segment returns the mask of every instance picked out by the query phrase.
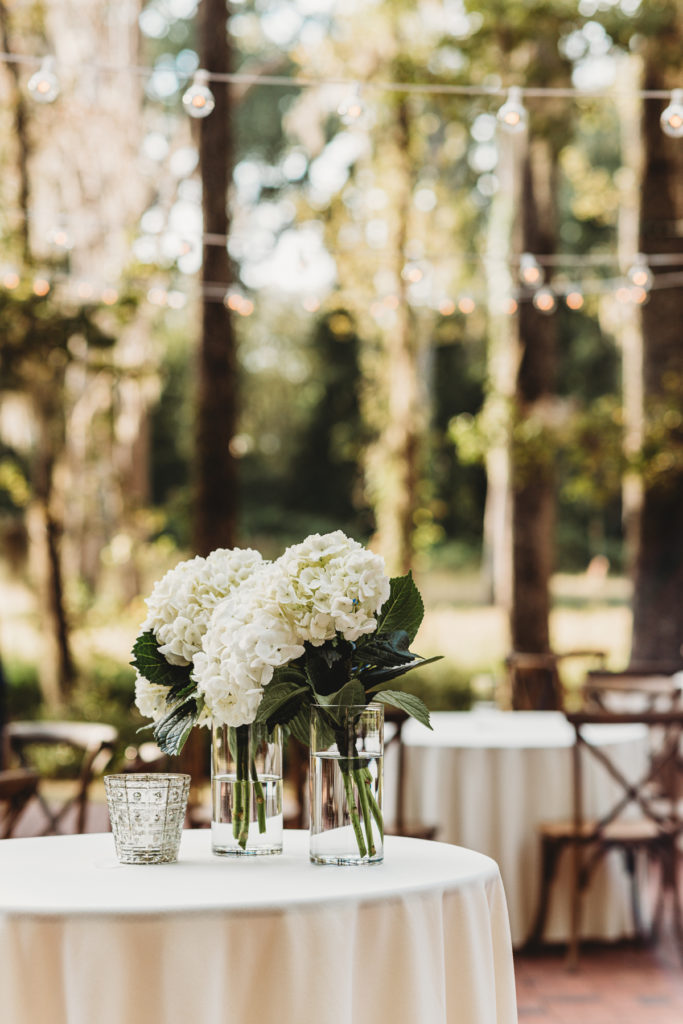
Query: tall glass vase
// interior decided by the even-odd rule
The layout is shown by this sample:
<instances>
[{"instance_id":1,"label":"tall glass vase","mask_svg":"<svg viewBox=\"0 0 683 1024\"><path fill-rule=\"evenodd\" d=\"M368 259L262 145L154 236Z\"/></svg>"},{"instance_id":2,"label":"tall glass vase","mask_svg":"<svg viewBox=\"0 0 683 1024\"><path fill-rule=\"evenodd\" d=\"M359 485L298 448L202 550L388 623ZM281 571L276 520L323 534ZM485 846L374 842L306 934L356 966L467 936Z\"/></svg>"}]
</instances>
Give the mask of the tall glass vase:
<instances>
[{"instance_id":1,"label":"tall glass vase","mask_svg":"<svg viewBox=\"0 0 683 1024\"><path fill-rule=\"evenodd\" d=\"M383 859L383 831L382 808L383 774L383 704L351 706L314 706L311 710L310 769L310 858L314 863L349 865L380 863Z\"/></svg>"},{"instance_id":2,"label":"tall glass vase","mask_svg":"<svg viewBox=\"0 0 683 1024\"><path fill-rule=\"evenodd\" d=\"M212 737L212 849L214 854L221 856L260 855L278 854L282 852L283 818L282 806L283 794L282 768L283 764L282 734L279 725L269 734L264 725L251 724L237 727L214 725Z\"/></svg>"}]
</instances>

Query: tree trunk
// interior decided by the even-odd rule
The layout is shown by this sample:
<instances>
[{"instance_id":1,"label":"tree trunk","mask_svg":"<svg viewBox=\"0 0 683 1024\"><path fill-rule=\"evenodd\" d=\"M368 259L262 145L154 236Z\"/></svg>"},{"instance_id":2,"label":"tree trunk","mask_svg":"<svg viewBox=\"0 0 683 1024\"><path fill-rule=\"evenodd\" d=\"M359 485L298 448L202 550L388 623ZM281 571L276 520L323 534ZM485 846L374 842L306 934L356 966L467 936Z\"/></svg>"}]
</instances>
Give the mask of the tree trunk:
<instances>
[{"instance_id":1,"label":"tree trunk","mask_svg":"<svg viewBox=\"0 0 683 1024\"><path fill-rule=\"evenodd\" d=\"M64 582L60 556L61 524L52 507L54 461L50 422L38 414L40 424L33 484L34 499L30 510L29 529L34 555L34 570L38 579L43 642L38 664L39 679L44 700L52 712L58 711L68 699L75 677L75 671L70 642L69 628L64 599Z\"/></svg>"},{"instance_id":2,"label":"tree trunk","mask_svg":"<svg viewBox=\"0 0 683 1024\"><path fill-rule=\"evenodd\" d=\"M658 273L666 274L667 268L652 267L656 283L642 314L644 349L643 366L646 433L655 422L662 431L665 439L658 454L646 465L638 550L634 578L632 662L664 662L683 667L681 649L683 630L683 466L674 453L683 446L683 350L681 346L681 325L683 321L683 290L680 286L657 289ZM659 128L660 103L645 103L645 170L643 183L640 242L641 252L679 253L681 245L680 225L683 221L683 151L680 140L667 137ZM671 88L675 83L662 72L655 52L651 49L645 75L645 89Z\"/></svg>"},{"instance_id":3,"label":"tree trunk","mask_svg":"<svg viewBox=\"0 0 683 1024\"><path fill-rule=\"evenodd\" d=\"M387 422L371 456L373 469L372 496L377 522L377 543L391 573L405 573L411 568L413 554L414 513L418 503L417 495L420 472L420 439L422 435L425 398L421 394L419 367L419 341L415 322L408 302L406 282L402 275L408 231L414 174L410 151L410 127L408 101L404 98L398 102L394 134L396 153L396 176L400 190L396 197L397 229L394 246L398 287L397 322L386 337L387 365Z\"/></svg>"},{"instance_id":4,"label":"tree trunk","mask_svg":"<svg viewBox=\"0 0 683 1024\"><path fill-rule=\"evenodd\" d=\"M617 235L620 272L626 274L639 248L639 238L644 150L642 132L643 103L639 94L642 84L642 62L639 56L621 55L617 65L617 86L615 102L619 116L622 166L628 173L622 175ZM644 429L642 307L636 304L625 305L612 296L610 300L613 311L614 333L621 351L622 381L622 400L624 412L624 452L627 458L637 458L642 448ZM643 496L642 475L634 470L625 472L622 484L622 516L628 573L632 576L636 562L639 539L639 527Z\"/></svg>"},{"instance_id":5,"label":"tree trunk","mask_svg":"<svg viewBox=\"0 0 683 1024\"><path fill-rule=\"evenodd\" d=\"M522 162L527 137L503 133L499 140L499 171L500 187L492 202L487 239L488 256L486 264L488 308L487 392L483 413L484 421L496 424L497 432L490 438L486 456L487 487L483 530L484 540L482 569L486 594L490 601L510 613L512 598L511 438L515 387L520 362L519 319L508 311L517 289L510 270L510 260L519 250L521 230L518 213L521 201Z\"/></svg>"},{"instance_id":6,"label":"tree trunk","mask_svg":"<svg viewBox=\"0 0 683 1024\"><path fill-rule=\"evenodd\" d=\"M230 451L230 443L235 431L237 408L237 374L236 345L229 311L221 301L215 301L215 287L213 300L204 293L202 300L202 333L199 353L196 458L195 549L204 556L217 547L231 547L235 543L237 527L237 480L236 461ZM199 123L204 233L228 235L227 195L233 159L228 84L212 82L211 87L215 97L215 110ZM225 0L205 0L202 6L201 47L202 66L213 73L228 73L230 66L230 51ZM227 285L231 278L231 268L226 246L205 245L202 276L205 293L207 283Z\"/></svg>"},{"instance_id":7,"label":"tree trunk","mask_svg":"<svg viewBox=\"0 0 683 1024\"><path fill-rule=\"evenodd\" d=\"M549 650L550 579L553 567L555 518L555 484L551 452L539 455L513 447L513 598L511 620L512 645L516 651L542 653ZM523 351L517 382L517 404L520 418L538 417L542 436L544 416L554 393L556 369L556 327L554 317L541 314L527 301L520 306L520 333ZM550 144L542 137L530 142L524 173L523 196L523 238L525 251L549 253L555 249L555 200L556 166ZM550 708L559 706L561 698L551 673L533 670L512 696L514 707Z\"/></svg>"}]
</instances>

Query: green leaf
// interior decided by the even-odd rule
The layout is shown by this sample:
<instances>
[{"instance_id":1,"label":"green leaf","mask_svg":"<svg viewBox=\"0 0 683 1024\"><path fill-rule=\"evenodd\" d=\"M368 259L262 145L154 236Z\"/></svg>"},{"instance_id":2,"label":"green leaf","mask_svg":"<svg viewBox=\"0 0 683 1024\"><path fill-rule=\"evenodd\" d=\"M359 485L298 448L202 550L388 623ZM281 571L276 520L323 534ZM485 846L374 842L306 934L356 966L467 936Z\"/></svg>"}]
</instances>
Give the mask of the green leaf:
<instances>
[{"instance_id":1,"label":"green leaf","mask_svg":"<svg viewBox=\"0 0 683 1024\"><path fill-rule=\"evenodd\" d=\"M384 667L372 668L361 672L361 677L368 692L372 693L380 686L387 682L411 671L416 668L424 666L434 662L440 660L442 656L436 656L427 659L416 656L411 662L392 667Z\"/></svg>"},{"instance_id":2,"label":"green leaf","mask_svg":"<svg viewBox=\"0 0 683 1024\"><path fill-rule=\"evenodd\" d=\"M355 705L363 705L367 704L364 686L359 679L355 678L346 682L339 690L320 701L326 705L338 705L345 708Z\"/></svg>"},{"instance_id":3,"label":"green leaf","mask_svg":"<svg viewBox=\"0 0 683 1024\"><path fill-rule=\"evenodd\" d=\"M352 675L351 662L354 650L352 645L340 637L316 647L308 643L305 646L305 663L307 675L313 689L319 695L328 696L339 690Z\"/></svg>"},{"instance_id":4,"label":"green leaf","mask_svg":"<svg viewBox=\"0 0 683 1024\"><path fill-rule=\"evenodd\" d=\"M398 691L387 690L375 695L373 700L379 702L384 703L397 708L405 712L430 729L432 729L430 722L430 712L422 700L415 695Z\"/></svg>"},{"instance_id":5,"label":"green leaf","mask_svg":"<svg viewBox=\"0 0 683 1024\"><path fill-rule=\"evenodd\" d=\"M171 665L160 651L155 635L151 630L138 636L133 647L133 653L134 657L131 663L143 677L151 683L167 686L172 690L170 697L178 697L182 691L191 685L192 691L197 687L191 679L191 665L183 666Z\"/></svg>"},{"instance_id":6,"label":"green leaf","mask_svg":"<svg viewBox=\"0 0 683 1024\"><path fill-rule=\"evenodd\" d=\"M154 724L154 734L157 744L164 753L171 755L176 755L180 753L191 731L199 717L200 707L193 697L173 707L161 720Z\"/></svg>"},{"instance_id":7,"label":"green leaf","mask_svg":"<svg viewBox=\"0 0 683 1024\"><path fill-rule=\"evenodd\" d=\"M286 723L296 713L304 695L310 692L307 686L297 686L291 682L270 683L265 689L254 720L259 723L267 723L271 729L273 725Z\"/></svg>"},{"instance_id":8,"label":"green leaf","mask_svg":"<svg viewBox=\"0 0 683 1024\"><path fill-rule=\"evenodd\" d=\"M424 616L424 605L418 589L414 582L411 571L406 576L393 578L390 582L390 595L379 613L376 633L373 636L390 634L399 630L404 631L408 634L408 643L413 641Z\"/></svg>"},{"instance_id":9,"label":"green leaf","mask_svg":"<svg viewBox=\"0 0 683 1024\"><path fill-rule=\"evenodd\" d=\"M294 738L308 748L310 744L310 707L308 703L302 703L298 711L288 722L286 727Z\"/></svg>"},{"instance_id":10,"label":"green leaf","mask_svg":"<svg viewBox=\"0 0 683 1024\"><path fill-rule=\"evenodd\" d=\"M413 660L416 656L410 652L408 633L404 630L398 630L378 637L374 634L370 640L362 645L357 652L356 660L375 665L394 665Z\"/></svg>"}]
</instances>

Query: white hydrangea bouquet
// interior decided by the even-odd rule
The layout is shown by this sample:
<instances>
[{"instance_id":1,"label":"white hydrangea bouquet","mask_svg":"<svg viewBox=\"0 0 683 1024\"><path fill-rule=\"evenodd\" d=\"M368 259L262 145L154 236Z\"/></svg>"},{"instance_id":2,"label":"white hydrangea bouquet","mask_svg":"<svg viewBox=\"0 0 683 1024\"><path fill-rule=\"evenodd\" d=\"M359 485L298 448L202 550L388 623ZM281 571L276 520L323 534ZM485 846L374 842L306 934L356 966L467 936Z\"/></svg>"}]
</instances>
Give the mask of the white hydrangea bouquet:
<instances>
[{"instance_id":1,"label":"white hydrangea bouquet","mask_svg":"<svg viewBox=\"0 0 683 1024\"><path fill-rule=\"evenodd\" d=\"M154 736L163 752L178 754L194 725L224 724L232 728L245 788L259 782L249 778L248 726L255 722L270 731L278 724L308 746L310 709L313 704L325 707L327 721L341 751L353 741L341 733L350 719L334 709L364 706L371 701L394 705L429 726L429 711L415 695L387 688L390 681L417 667L438 659L424 659L408 650L423 617L423 602L410 574L390 580L385 573L383 559L339 531L324 535L316 534L288 548L278 560L267 562L253 549L218 549L206 558L198 557L180 564L158 581L147 601L148 613L133 649L136 678L136 703L142 714L153 719ZM361 845L360 820L357 807L353 825Z\"/></svg>"}]
</instances>

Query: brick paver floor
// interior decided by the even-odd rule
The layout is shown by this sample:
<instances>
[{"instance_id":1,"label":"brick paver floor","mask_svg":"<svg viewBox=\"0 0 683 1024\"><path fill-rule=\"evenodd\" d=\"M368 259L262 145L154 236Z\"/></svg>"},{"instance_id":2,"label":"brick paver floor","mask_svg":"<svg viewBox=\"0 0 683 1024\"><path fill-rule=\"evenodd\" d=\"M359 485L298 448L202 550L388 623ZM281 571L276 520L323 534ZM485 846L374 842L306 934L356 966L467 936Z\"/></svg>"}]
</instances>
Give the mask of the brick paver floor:
<instances>
[{"instance_id":1,"label":"brick paver floor","mask_svg":"<svg viewBox=\"0 0 683 1024\"><path fill-rule=\"evenodd\" d=\"M518 954L515 959L520 1024L648 1024L683 1024L683 956L678 952L672 939L665 938L657 948L635 948L629 945L586 945L582 950L578 971L568 972L564 960L564 950L549 949L537 954Z\"/></svg>"}]
</instances>

